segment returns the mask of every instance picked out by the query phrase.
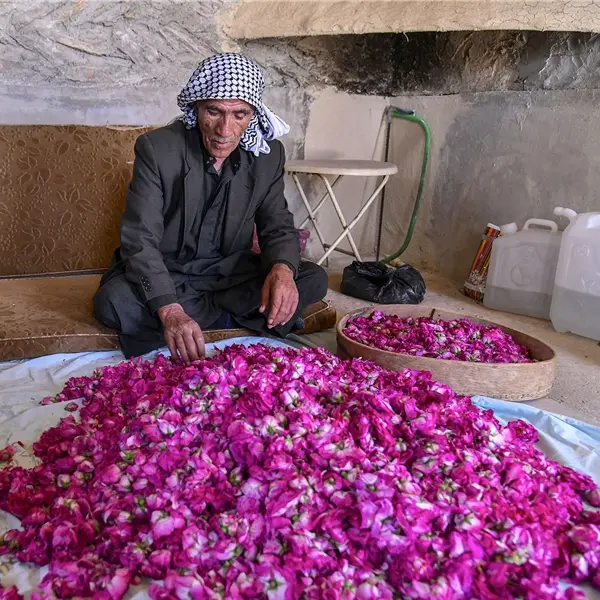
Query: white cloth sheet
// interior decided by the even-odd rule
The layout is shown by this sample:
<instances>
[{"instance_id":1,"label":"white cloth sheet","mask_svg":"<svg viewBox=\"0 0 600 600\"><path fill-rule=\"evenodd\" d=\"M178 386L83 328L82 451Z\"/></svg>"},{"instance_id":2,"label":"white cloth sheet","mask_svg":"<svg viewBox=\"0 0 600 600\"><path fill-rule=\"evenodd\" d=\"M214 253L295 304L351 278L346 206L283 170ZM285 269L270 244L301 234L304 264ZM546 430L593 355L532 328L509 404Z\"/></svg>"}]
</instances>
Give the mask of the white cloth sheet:
<instances>
[{"instance_id":1,"label":"white cloth sheet","mask_svg":"<svg viewBox=\"0 0 600 600\"><path fill-rule=\"evenodd\" d=\"M47 429L58 424L59 420L66 415L63 404L39 406L40 399L58 394L69 377L89 375L97 368L108 365L116 365L124 359L120 352L89 353L54 355L26 361L0 364L0 448L20 440L26 447L15 455L15 463L27 467L34 465L31 444ZM498 419L504 422L516 419L522 419L531 423L540 433L539 447L548 456L589 475L600 485L600 428L583 423L570 418L534 408L525 404L507 402L476 396L472 401L480 407L493 410ZM0 581L3 586L17 585L20 591L29 597L46 570L20 564L11 557L0 557ZM286 346L283 342L271 339L254 337L230 340L206 346L209 353L233 343L252 344L261 343L273 346ZM18 520L0 510L0 533L19 525ZM127 598L138 600L147 598L146 587L142 585L128 593ZM584 587L590 600L600 600L600 593Z\"/></svg>"}]
</instances>

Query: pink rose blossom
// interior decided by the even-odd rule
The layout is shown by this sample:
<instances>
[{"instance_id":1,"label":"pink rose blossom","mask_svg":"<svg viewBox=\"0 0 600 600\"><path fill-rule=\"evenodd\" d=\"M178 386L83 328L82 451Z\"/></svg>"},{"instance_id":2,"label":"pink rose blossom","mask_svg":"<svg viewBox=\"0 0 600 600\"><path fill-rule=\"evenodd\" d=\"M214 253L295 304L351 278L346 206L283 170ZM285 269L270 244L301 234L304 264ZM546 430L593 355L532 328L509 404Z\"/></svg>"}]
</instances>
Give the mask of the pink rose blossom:
<instances>
[{"instance_id":1,"label":"pink rose blossom","mask_svg":"<svg viewBox=\"0 0 600 600\"><path fill-rule=\"evenodd\" d=\"M23 600L23 596L19 593L17 587L13 586L7 589L0 586L0 600Z\"/></svg>"},{"instance_id":2,"label":"pink rose blossom","mask_svg":"<svg viewBox=\"0 0 600 600\"><path fill-rule=\"evenodd\" d=\"M0 451L0 462L9 462L13 459L12 458L16 452L16 449L14 445L8 445Z\"/></svg>"}]
</instances>

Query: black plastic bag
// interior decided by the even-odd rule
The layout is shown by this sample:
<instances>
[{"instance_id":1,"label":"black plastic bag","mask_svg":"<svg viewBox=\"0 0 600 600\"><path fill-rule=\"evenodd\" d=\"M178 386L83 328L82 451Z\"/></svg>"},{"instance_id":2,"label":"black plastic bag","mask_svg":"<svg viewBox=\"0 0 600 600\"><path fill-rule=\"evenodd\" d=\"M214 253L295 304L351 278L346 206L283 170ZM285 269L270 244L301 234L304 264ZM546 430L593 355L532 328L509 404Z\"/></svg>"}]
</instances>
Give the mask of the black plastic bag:
<instances>
[{"instance_id":1,"label":"black plastic bag","mask_svg":"<svg viewBox=\"0 0 600 600\"><path fill-rule=\"evenodd\" d=\"M346 295L380 304L418 304L423 301L426 291L426 285L420 273L414 268L409 265L404 265L398 268L390 268L380 262L361 262L355 261L344 269L341 287L341 292Z\"/></svg>"}]
</instances>

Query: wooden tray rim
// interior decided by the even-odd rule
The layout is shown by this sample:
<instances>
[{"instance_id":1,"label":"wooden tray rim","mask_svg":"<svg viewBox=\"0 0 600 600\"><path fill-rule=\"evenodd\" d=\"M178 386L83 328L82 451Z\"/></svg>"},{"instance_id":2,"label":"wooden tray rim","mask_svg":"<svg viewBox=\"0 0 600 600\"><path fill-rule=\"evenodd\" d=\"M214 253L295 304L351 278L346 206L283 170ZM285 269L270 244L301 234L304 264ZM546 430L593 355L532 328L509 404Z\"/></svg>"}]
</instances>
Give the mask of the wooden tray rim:
<instances>
[{"instance_id":1,"label":"wooden tray rim","mask_svg":"<svg viewBox=\"0 0 600 600\"><path fill-rule=\"evenodd\" d=\"M398 356L403 356L424 361L424 364L438 364L442 363L478 367L492 366L496 368L512 368L529 369L534 368L538 365L549 365L556 362L557 358L556 352L550 345L536 337L519 330L513 329L491 321L466 314L462 315L453 311L435 307L431 307L430 318L434 318L436 312L454 315L458 318L466 318L480 324L497 326L510 335L515 333L532 339L545 347L551 354L551 358L530 363L487 363L417 356L405 353L394 352L373 347L354 340L343 333L343 328L350 318L358 316L366 316L378 311L393 315L394 313L386 311L392 306L397 307L408 307L417 305L390 305L381 307L371 307L350 312L340 319L336 327L337 335L346 341L371 351L375 350L391 357Z\"/></svg>"}]
</instances>

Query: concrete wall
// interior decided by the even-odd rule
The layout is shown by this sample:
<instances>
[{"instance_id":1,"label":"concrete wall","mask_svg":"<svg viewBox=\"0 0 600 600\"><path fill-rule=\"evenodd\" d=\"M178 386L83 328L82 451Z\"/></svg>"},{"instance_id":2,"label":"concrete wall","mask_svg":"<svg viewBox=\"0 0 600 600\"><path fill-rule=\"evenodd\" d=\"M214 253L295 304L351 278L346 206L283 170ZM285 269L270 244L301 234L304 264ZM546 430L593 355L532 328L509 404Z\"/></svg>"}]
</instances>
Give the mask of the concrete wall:
<instances>
[{"instance_id":1,"label":"concrete wall","mask_svg":"<svg viewBox=\"0 0 600 600\"><path fill-rule=\"evenodd\" d=\"M568 206L580 212L600 210L600 90L512 92L429 97L419 96L390 99L325 93L313 104L306 140L307 159L333 153L340 158L369 158L382 156L383 125L380 119L388 103L413 109L428 121L433 131L433 148L427 185L413 242L404 257L407 262L442 273L458 282L465 278L484 227L489 221L499 225L513 221L521 224L530 217L552 218L554 206ZM417 126L397 119L392 126L390 161L399 165L400 171L388 184L383 224L383 253L391 253L401 245L409 221L420 173L423 147L423 131ZM376 229L376 210L356 231L360 247L366 255L374 253ZM340 197L350 213L358 209L365 190L347 181L347 187L340 189ZM333 236L338 231L332 214L323 217L323 227Z\"/></svg>"},{"instance_id":2,"label":"concrete wall","mask_svg":"<svg viewBox=\"0 0 600 600\"><path fill-rule=\"evenodd\" d=\"M240 49L238 45L224 35L218 21L220 12L235 4L235 0L27 0L27 2L0 1L0 124L61 124L141 126L165 124L179 114L176 97L199 61L217 52ZM267 83L265 102L291 125L291 133L282 140L290 157L301 157L312 94L306 67L290 68L291 60L285 46L256 42L252 53L265 72ZM290 202L294 211L299 199L291 192Z\"/></svg>"},{"instance_id":3,"label":"concrete wall","mask_svg":"<svg viewBox=\"0 0 600 600\"><path fill-rule=\"evenodd\" d=\"M511 0L291 0L241 0L231 10L231 15L227 22L227 29L233 37L244 38L352 33L367 33L427 31L516 30L559 30L600 31L600 4L583 0L529 0L522 2Z\"/></svg>"},{"instance_id":4,"label":"concrete wall","mask_svg":"<svg viewBox=\"0 0 600 600\"><path fill-rule=\"evenodd\" d=\"M235 4L235 0L28 0L26 2L0 1L0 124L160 125L169 121L179 113L176 103L176 96L200 60L217 52L238 47L224 35L218 23L219 13ZM297 154L302 152L310 94L290 74L278 72L278 65L288 56L284 49L262 53L258 42L256 55L267 76L269 85L266 100L292 125L292 134L284 140L289 154Z\"/></svg>"},{"instance_id":5,"label":"concrete wall","mask_svg":"<svg viewBox=\"0 0 600 600\"><path fill-rule=\"evenodd\" d=\"M427 192L416 236L407 257L417 265L435 267L457 279L463 278L480 231L487 221L522 220L529 215L548 216L553 205L561 203L582 209L598 208L598 104L600 37L592 34L505 32L470 32L332 36L236 41L227 34L237 7L265 8L270 2L227 0L30 0L0 2L0 124L161 125L178 114L175 97L200 59L220 50L240 50L249 54L263 67L267 81L266 102L292 126L292 133L283 140L290 158L382 158L383 149L382 116L389 96L419 93L394 99L393 103L414 108L431 122L434 133L434 152ZM397 121L393 127L392 159L402 170L389 187L384 233L384 249L391 252L400 243L417 182L421 148L420 129ZM375 186L374 180L344 180L338 192L350 218ZM577 15L583 10L587 17L564 21L566 29L578 30L596 27L589 2L556 1ZM360 248L367 255L373 253L377 217L374 209L355 231ZM327 208L320 217L330 239L340 230L335 215ZM291 185L287 197L300 222L305 214ZM497 93L470 95L464 92L489 90ZM422 0L421 5L457 5ZM303 12L310 2L294 2ZM326 20L332 15L323 9L318 14ZM314 25L315 21L299 21L295 25ZM347 31L362 31L358 22ZM501 3L481 0L484 5ZM510 1L516 10L522 4Z\"/></svg>"}]
</instances>

